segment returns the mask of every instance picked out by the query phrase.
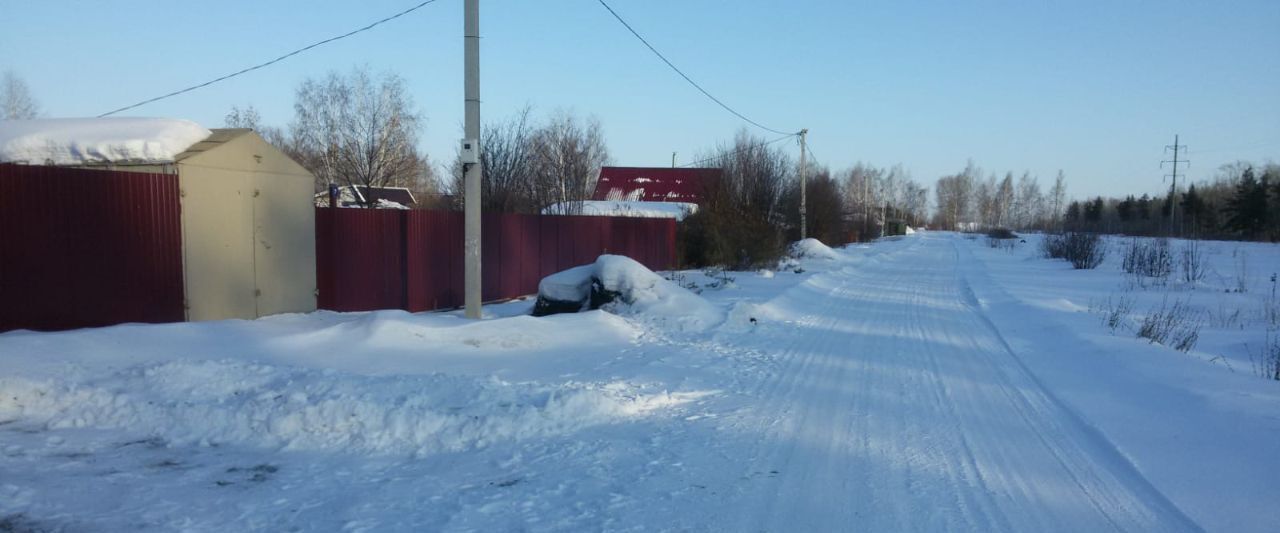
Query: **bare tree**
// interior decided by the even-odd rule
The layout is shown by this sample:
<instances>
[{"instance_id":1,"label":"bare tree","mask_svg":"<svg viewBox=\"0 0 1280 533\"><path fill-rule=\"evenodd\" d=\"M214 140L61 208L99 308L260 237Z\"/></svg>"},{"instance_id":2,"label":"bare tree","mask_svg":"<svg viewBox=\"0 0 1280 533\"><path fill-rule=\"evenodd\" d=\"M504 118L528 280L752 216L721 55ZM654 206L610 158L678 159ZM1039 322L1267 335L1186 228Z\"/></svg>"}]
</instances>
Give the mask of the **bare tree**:
<instances>
[{"instance_id":1,"label":"bare tree","mask_svg":"<svg viewBox=\"0 0 1280 533\"><path fill-rule=\"evenodd\" d=\"M806 210L807 235L829 245L837 245L847 242L848 234L844 218L845 205L840 183L832 177L830 170L824 165L815 164L810 167L805 186L807 196ZM798 185L785 188L781 203L783 212L787 219L786 235L788 240L798 240L800 227L799 215L800 192Z\"/></svg>"},{"instance_id":2,"label":"bare tree","mask_svg":"<svg viewBox=\"0 0 1280 533\"><path fill-rule=\"evenodd\" d=\"M1042 217L1044 209L1044 200L1037 179L1031 176L1029 172L1024 172L1016 185L1015 212L1013 226L1018 229L1026 229L1037 223Z\"/></svg>"},{"instance_id":3,"label":"bare tree","mask_svg":"<svg viewBox=\"0 0 1280 533\"><path fill-rule=\"evenodd\" d=\"M843 179L843 192L846 209L853 220L861 238L866 238L873 234L871 229L872 213L873 207L879 203L876 197L879 189L876 185L883 176L884 170L858 161L853 167L844 172Z\"/></svg>"},{"instance_id":4,"label":"bare tree","mask_svg":"<svg viewBox=\"0 0 1280 533\"><path fill-rule=\"evenodd\" d=\"M609 155L600 123L593 117L583 120L568 112L557 113L540 126L531 122L531 109L526 107L507 119L485 125L482 132L482 203L485 210L513 213L538 213L550 207L557 214L577 214L581 212L581 202L590 198L601 167L609 163ZM456 158L451 167L453 190L459 192L463 191L461 166Z\"/></svg>"},{"instance_id":5,"label":"bare tree","mask_svg":"<svg viewBox=\"0 0 1280 533\"><path fill-rule=\"evenodd\" d=\"M1065 206L1066 196L1066 191L1065 176L1062 170L1059 170L1056 176L1054 184L1049 193L1049 220L1055 230L1061 230L1061 217Z\"/></svg>"},{"instance_id":6,"label":"bare tree","mask_svg":"<svg viewBox=\"0 0 1280 533\"><path fill-rule=\"evenodd\" d=\"M12 71L5 71L0 81L0 120L16 120L35 119L39 114L39 107L25 82Z\"/></svg>"},{"instance_id":7,"label":"bare tree","mask_svg":"<svg viewBox=\"0 0 1280 533\"><path fill-rule=\"evenodd\" d=\"M529 193L533 179L532 146L533 128L529 120L531 109L526 107L514 115L498 122L492 122L484 125L481 137L482 150L480 154L482 173L481 188L482 210L510 213L532 213L537 208L531 200ZM456 156L449 170L452 178L452 190L456 193L458 202L463 201L464 179L461 162Z\"/></svg>"},{"instance_id":8,"label":"bare tree","mask_svg":"<svg viewBox=\"0 0 1280 533\"><path fill-rule=\"evenodd\" d=\"M581 212L581 201L590 198L601 167L608 162L609 156L599 121L593 117L581 122L571 113L559 112L543 127L538 130L533 138L533 147L536 187L533 192L540 206L558 205L558 214L577 214Z\"/></svg>"},{"instance_id":9,"label":"bare tree","mask_svg":"<svg viewBox=\"0 0 1280 533\"><path fill-rule=\"evenodd\" d=\"M411 187L430 169L423 169L425 158L418 153L416 146L421 120L415 110L402 78L388 72L374 80L364 66L344 75L332 71L323 79L307 79L297 89L294 121L291 125L291 136L297 147L302 163L316 175L318 189L334 183L372 187L394 186Z\"/></svg>"},{"instance_id":10,"label":"bare tree","mask_svg":"<svg viewBox=\"0 0 1280 533\"><path fill-rule=\"evenodd\" d=\"M723 178L729 192L736 202L749 210L763 215L765 219L773 223L778 221L778 202L784 189L794 177L792 172L793 166L789 158L782 149L768 146L764 140L754 137L745 130L739 130L732 145L718 149L717 164L723 171Z\"/></svg>"},{"instance_id":11,"label":"bare tree","mask_svg":"<svg viewBox=\"0 0 1280 533\"><path fill-rule=\"evenodd\" d=\"M269 143L293 157L298 158L299 154L297 148L281 128L264 124L258 111L254 106L249 105L244 108L237 106L232 106L231 110L224 116L224 127L231 128L244 128L251 129Z\"/></svg>"},{"instance_id":12,"label":"bare tree","mask_svg":"<svg viewBox=\"0 0 1280 533\"><path fill-rule=\"evenodd\" d=\"M900 210L907 223L914 226L920 226L927 216L928 206L928 188L921 185L909 179L904 182L902 204Z\"/></svg>"},{"instance_id":13,"label":"bare tree","mask_svg":"<svg viewBox=\"0 0 1280 533\"><path fill-rule=\"evenodd\" d=\"M770 263L781 255L789 214L783 212L783 194L790 187L799 187L794 175L795 166L781 147L771 147L763 140L740 129L731 144L721 145L706 158L707 166L722 168L722 178L712 186L698 212L685 219L680 229L684 261L691 265L725 265L738 269Z\"/></svg>"},{"instance_id":14,"label":"bare tree","mask_svg":"<svg viewBox=\"0 0 1280 533\"><path fill-rule=\"evenodd\" d=\"M963 171L957 174L940 178L935 187L938 221L940 226L952 229L963 229L967 223L972 221L973 211L975 201L980 202L981 198L975 198L975 188L981 181L981 170L970 160ZM977 216L981 217L982 206L979 204Z\"/></svg>"},{"instance_id":15,"label":"bare tree","mask_svg":"<svg viewBox=\"0 0 1280 533\"><path fill-rule=\"evenodd\" d=\"M1009 226L1015 198L1015 192L1012 172L1007 172L1005 176L996 189L996 205L994 225L997 227L1004 227Z\"/></svg>"}]
</instances>

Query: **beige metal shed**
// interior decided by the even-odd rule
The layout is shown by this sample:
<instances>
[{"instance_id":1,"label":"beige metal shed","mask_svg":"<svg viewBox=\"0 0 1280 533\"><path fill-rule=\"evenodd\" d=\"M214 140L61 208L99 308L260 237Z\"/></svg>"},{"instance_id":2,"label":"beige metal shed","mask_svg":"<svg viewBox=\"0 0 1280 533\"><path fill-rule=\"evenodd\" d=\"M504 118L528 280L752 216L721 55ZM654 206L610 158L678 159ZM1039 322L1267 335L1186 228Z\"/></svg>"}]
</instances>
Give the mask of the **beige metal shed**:
<instances>
[{"instance_id":1,"label":"beige metal shed","mask_svg":"<svg viewBox=\"0 0 1280 533\"><path fill-rule=\"evenodd\" d=\"M181 193L181 214L187 319L192 321L237 318L254 318L279 313L315 311L316 307L314 212L312 201L314 178L311 173L249 129L214 129L209 137L174 157Z\"/></svg>"},{"instance_id":2,"label":"beige metal shed","mask_svg":"<svg viewBox=\"0 0 1280 533\"><path fill-rule=\"evenodd\" d=\"M45 119L6 122L8 129L0 129L0 162L168 174L177 176L181 230L185 315L186 320L249 319L286 312L310 312L317 309L313 174L249 129L206 129L186 120L147 118L100 118L92 119Z\"/></svg>"}]
</instances>

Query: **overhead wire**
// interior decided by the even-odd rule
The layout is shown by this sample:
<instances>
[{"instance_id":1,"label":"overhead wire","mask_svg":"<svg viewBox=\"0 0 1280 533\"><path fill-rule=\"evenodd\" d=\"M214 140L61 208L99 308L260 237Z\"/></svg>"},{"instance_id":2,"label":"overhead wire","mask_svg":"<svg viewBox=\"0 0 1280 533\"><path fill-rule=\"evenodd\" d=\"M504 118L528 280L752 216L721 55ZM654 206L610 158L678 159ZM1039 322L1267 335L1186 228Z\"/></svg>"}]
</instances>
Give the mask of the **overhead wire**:
<instances>
[{"instance_id":1,"label":"overhead wire","mask_svg":"<svg viewBox=\"0 0 1280 533\"><path fill-rule=\"evenodd\" d=\"M810 158L813 160L813 164L817 165L817 161L818 159L816 156L812 151L811 147L806 142L805 149L807 153L808 153Z\"/></svg>"},{"instance_id":2,"label":"overhead wire","mask_svg":"<svg viewBox=\"0 0 1280 533\"><path fill-rule=\"evenodd\" d=\"M702 87L677 67L642 36L611 7L603 0L596 0L634 36L669 67L691 85L708 98L727 111L737 117L756 127L776 134L793 135L798 135L798 132L790 133L765 126L747 117L729 106Z\"/></svg>"},{"instance_id":3,"label":"overhead wire","mask_svg":"<svg viewBox=\"0 0 1280 533\"><path fill-rule=\"evenodd\" d=\"M1246 145L1241 145L1232 147L1220 148L1216 148L1205 150L1188 150L1188 154L1204 154L1228 152L1240 152L1266 148L1273 146L1280 145L1280 142L1272 141L1262 141L1264 142L1253 143Z\"/></svg>"},{"instance_id":4,"label":"overhead wire","mask_svg":"<svg viewBox=\"0 0 1280 533\"><path fill-rule=\"evenodd\" d=\"M426 0L411 7L362 27L340 35L319 41L301 48L292 51L270 60L205 82L145 100L98 115L98 117L104 117L196 90L229 79L263 68L320 46L364 32L418 10L439 0Z\"/></svg>"},{"instance_id":5,"label":"overhead wire","mask_svg":"<svg viewBox=\"0 0 1280 533\"><path fill-rule=\"evenodd\" d=\"M683 168L695 167L701 164L714 161L721 158L735 155L755 149L764 147L792 138L796 134L784 134L783 136L769 141L759 143L755 143L733 151L721 153L713 156L689 163L677 166Z\"/></svg>"}]
</instances>

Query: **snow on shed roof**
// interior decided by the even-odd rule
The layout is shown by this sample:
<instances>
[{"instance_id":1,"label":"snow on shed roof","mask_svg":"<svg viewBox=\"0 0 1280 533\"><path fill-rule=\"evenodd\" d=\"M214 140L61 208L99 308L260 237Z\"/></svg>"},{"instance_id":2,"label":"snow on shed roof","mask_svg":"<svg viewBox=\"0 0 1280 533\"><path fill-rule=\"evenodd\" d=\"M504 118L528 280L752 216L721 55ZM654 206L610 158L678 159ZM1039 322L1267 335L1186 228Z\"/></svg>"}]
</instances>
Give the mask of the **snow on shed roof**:
<instances>
[{"instance_id":1,"label":"snow on shed roof","mask_svg":"<svg viewBox=\"0 0 1280 533\"><path fill-rule=\"evenodd\" d=\"M597 200L618 200L664 202L679 202L700 203L705 199L708 189L721 179L722 171L717 168L618 167L602 167L592 199Z\"/></svg>"},{"instance_id":2,"label":"snow on shed roof","mask_svg":"<svg viewBox=\"0 0 1280 533\"><path fill-rule=\"evenodd\" d=\"M209 137L212 132L191 121L179 119L149 118L66 118L6 121L0 122L0 162L32 164L81 165L109 163L123 164L167 163L175 161L176 156Z\"/></svg>"}]
</instances>

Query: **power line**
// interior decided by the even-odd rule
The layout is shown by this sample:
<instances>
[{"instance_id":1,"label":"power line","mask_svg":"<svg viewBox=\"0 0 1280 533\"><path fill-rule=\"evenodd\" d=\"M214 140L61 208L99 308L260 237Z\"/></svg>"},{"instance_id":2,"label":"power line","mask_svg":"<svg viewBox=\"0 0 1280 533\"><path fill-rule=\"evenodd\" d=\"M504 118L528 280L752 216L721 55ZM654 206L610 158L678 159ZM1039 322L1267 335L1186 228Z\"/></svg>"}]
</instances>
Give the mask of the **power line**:
<instances>
[{"instance_id":1,"label":"power line","mask_svg":"<svg viewBox=\"0 0 1280 533\"><path fill-rule=\"evenodd\" d=\"M730 107L714 96L694 81L671 62L643 37L603 0L596 0L607 10L625 27L652 52L668 66L686 81L711 100L727 111L741 119L757 127L770 132L780 134L796 135L798 133L789 133L767 127L747 117Z\"/></svg>"},{"instance_id":2,"label":"power line","mask_svg":"<svg viewBox=\"0 0 1280 533\"><path fill-rule=\"evenodd\" d=\"M269 61L249 67L227 75L163 95L152 98L98 115L98 117L104 117L192 91L268 66L325 44L352 36L398 18L436 2L438 0L426 0L414 6L347 33L323 40L285 54Z\"/></svg>"},{"instance_id":3,"label":"power line","mask_svg":"<svg viewBox=\"0 0 1280 533\"><path fill-rule=\"evenodd\" d=\"M818 159L815 154L814 155L810 147L808 145L808 143L806 143L805 150L813 160L816 165Z\"/></svg>"},{"instance_id":4,"label":"power line","mask_svg":"<svg viewBox=\"0 0 1280 533\"><path fill-rule=\"evenodd\" d=\"M752 150L768 146L784 140L786 140L794 137L798 134L784 134L784 136L768 141L760 143L756 143L730 152L725 152L700 160L678 166L684 168L695 167L704 163L715 161L721 158L735 155Z\"/></svg>"},{"instance_id":5,"label":"power line","mask_svg":"<svg viewBox=\"0 0 1280 533\"><path fill-rule=\"evenodd\" d=\"M1227 152L1238 152L1271 147L1272 146L1280 145L1280 142L1271 141L1269 142L1261 142L1225 148L1217 148L1206 150L1197 150L1193 153L1200 154L1205 154Z\"/></svg>"}]
</instances>

